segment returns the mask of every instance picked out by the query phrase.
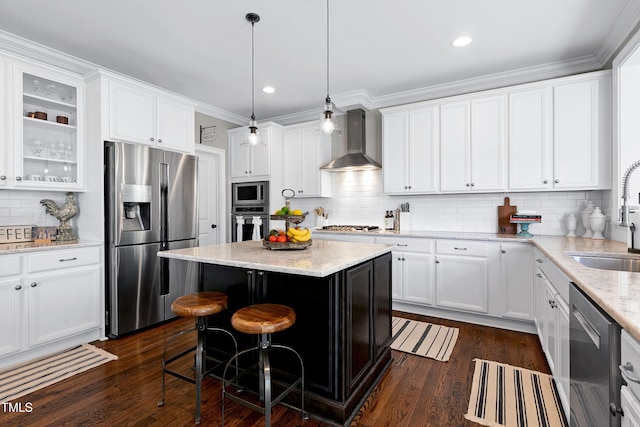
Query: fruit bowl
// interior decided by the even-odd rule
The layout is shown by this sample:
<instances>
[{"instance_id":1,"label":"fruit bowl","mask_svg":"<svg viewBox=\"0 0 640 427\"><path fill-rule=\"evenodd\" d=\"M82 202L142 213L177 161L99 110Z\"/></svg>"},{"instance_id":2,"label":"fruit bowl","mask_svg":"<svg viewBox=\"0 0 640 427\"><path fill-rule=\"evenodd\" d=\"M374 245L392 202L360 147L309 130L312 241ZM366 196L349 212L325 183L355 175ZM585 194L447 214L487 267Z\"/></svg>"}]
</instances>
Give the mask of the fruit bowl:
<instances>
[{"instance_id":1,"label":"fruit bowl","mask_svg":"<svg viewBox=\"0 0 640 427\"><path fill-rule=\"evenodd\" d=\"M303 242L272 242L266 239L262 240L264 247L269 249L276 250L301 250L307 247L312 245L312 241L311 239L307 241Z\"/></svg>"}]
</instances>

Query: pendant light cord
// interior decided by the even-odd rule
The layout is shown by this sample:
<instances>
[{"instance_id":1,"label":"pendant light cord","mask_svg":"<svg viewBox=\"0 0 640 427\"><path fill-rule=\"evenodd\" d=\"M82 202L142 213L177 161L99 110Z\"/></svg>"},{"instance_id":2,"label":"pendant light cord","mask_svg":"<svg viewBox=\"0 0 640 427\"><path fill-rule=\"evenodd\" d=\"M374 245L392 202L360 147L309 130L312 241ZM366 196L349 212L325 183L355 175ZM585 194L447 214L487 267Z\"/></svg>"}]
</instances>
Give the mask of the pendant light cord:
<instances>
[{"instance_id":1,"label":"pendant light cord","mask_svg":"<svg viewBox=\"0 0 640 427\"><path fill-rule=\"evenodd\" d=\"M252 112L251 119L255 121L255 103L254 99L255 95L254 82L254 77L255 73L254 68L254 56L255 58L254 49L254 29L255 21L252 20L251 24L252 26L251 36L252 40L252 46L251 53L252 57L251 62L252 71L251 76L252 83L251 87L252 103Z\"/></svg>"},{"instance_id":2,"label":"pendant light cord","mask_svg":"<svg viewBox=\"0 0 640 427\"><path fill-rule=\"evenodd\" d=\"M326 57L327 69L327 95L326 102L328 103L330 102L329 89L329 68L330 70L329 63L329 9L329 0L326 1L327 8L326 37L327 52L326 53L327 59Z\"/></svg>"}]
</instances>

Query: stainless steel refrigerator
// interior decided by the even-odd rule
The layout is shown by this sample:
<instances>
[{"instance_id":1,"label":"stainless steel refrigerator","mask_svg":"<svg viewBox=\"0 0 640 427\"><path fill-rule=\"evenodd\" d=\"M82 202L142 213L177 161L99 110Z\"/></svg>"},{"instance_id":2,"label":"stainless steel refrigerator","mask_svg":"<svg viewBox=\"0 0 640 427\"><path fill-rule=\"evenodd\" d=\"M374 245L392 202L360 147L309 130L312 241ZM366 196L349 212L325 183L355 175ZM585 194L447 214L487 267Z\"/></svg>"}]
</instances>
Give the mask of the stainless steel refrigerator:
<instances>
[{"instance_id":1,"label":"stainless steel refrigerator","mask_svg":"<svg viewBox=\"0 0 640 427\"><path fill-rule=\"evenodd\" d=\"M170 309L171 304L177 297L197 291L198 271L196 263L157 257L159 251L197 246L198 227L197 208L197 160L195 156L147 147L118 142L105 142L105 180L106 276L107 289L106 302L106 319L109 336L114 337L152 325L174 317Z\"/></svg>"}]
</instances>

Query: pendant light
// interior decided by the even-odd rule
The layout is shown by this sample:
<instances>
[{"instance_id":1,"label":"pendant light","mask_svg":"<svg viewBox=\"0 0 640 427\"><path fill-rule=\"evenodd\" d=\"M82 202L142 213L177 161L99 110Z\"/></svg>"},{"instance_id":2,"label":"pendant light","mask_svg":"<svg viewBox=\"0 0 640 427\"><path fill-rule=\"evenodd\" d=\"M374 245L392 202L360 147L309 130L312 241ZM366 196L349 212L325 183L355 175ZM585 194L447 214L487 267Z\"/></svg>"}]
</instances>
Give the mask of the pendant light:
<instances>
[{"instance_id":1,"label":"pendant light","mask_svg":"<svg viewBox=\"0 0 640 427\"><path fill-rule=\"evenodd\" d=\"M254 50L254 24L260 21L260 16L255 13L249 13L245 16L247 21L251 22L251 68L252 66L251 77L252 82L251 85L252 111L245 139L242 145L257 146L266 146L260 136L255 115L255 103L254 96L255 98L254 83L254 59L255 55Z\"/></svg>"},{"instance_id":2,"label":"pendant light","mask_svg":"<svg viewBox=\"0 0 640 427\"><path fill-rule=\"evenodd\" d=\"M326 1L327 9L326 46L327 46L326 54L327 54L326 60L327 70L326 76L327 80L327 96L326 96L323 114L319 124L318 133L342 135L342 133L338 128L336 123L332 118L333 113L332 108L332 102L329 93L329 21L329 0Z\"/></svg>"}]
</instances>

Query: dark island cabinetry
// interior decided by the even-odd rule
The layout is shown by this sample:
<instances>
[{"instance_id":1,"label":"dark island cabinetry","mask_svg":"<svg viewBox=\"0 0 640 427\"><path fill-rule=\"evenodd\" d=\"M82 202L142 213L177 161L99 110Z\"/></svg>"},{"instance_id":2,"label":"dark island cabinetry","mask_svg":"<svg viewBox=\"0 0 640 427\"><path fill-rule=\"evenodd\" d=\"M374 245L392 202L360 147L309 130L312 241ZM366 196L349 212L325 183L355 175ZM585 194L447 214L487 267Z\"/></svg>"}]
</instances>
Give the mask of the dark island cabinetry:
<instances>
[{"instance_id":1,"label":"dark island cabinetry","mask_svg":"<svg viewBox=\"0 0 640 427\"><path fill-rule=\"evenodd\" d=\"M273 336L273 342L292 346L300 353L305 363L306 385L306 408L311 415L337 425L348 425L391 362L391 253L386 253L324 277L317 277L201 263L201 289L226 292L230 299L229 309L221 316L214 316L211 320L231 330L229 319L236 309L255 303L270 302L288 305L294 309L297 316L296 323L289 329ZM286 372L288 366L296 367L295 363L286 360L286 355L279 354L272 359L274 366L280 358L279 368ZM253 345L250 338L236 333L242 348ZM293 395L289 403L296 405L298 396ZM213 334L209 341L212 346L217 343Z\"/></svg>"}]
</instances>

